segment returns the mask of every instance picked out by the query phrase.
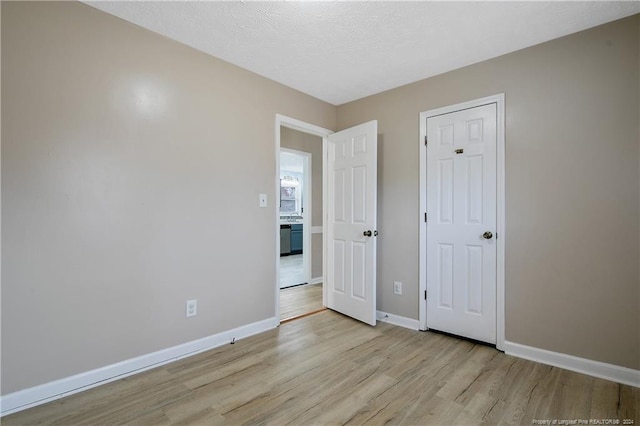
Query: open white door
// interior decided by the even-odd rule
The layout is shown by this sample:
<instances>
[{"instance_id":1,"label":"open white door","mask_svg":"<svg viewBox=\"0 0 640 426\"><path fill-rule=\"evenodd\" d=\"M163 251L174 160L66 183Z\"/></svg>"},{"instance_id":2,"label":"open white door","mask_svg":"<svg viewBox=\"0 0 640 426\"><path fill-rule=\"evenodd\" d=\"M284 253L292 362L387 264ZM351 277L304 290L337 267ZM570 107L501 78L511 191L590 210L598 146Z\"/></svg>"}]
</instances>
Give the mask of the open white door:
<instances>
[{"instance_id":1,"label":"open white door","mask_svg":"<svg viewBox=\"0 0 640 426\"><path fill-rule=\"evenodd\" d=\"M327 139L326 197L327 217L325 246L327 252L325 282L327 307L351 317L371 325L376 325L376 268L377 158L377 121L372 121L330 135Z\"/></svg>"}]
</instances>

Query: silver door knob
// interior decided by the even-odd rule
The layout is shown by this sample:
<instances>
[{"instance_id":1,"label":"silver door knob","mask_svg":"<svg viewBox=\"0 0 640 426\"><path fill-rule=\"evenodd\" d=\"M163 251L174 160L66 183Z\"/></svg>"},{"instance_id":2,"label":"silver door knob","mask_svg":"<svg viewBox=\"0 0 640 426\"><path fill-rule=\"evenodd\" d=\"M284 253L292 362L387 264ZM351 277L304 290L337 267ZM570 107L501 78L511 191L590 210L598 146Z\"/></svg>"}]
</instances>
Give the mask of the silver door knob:
<instances>
[{"instance_id":1,"label":"silver door knob","mask_svg":"<svg viewBox=\"0 0 640 426\"><path fill-rule=\"evenodd\" d=\"M485 239L492 239L493 235L492 232L488 231L487 231L483 233L482 236Z\"/></svg>"},{"instance_id":2,"label":"silver door knob","mask_svg":"<svg viewBox=\"0 0 640 426\"><path fill-rule=\"evenodd\" d=\"M366 230L368 231L364 231L363 234L363 235L367 237L371 237L372 235L372 231L370 230Z\"/></svg>"}]
</instances>

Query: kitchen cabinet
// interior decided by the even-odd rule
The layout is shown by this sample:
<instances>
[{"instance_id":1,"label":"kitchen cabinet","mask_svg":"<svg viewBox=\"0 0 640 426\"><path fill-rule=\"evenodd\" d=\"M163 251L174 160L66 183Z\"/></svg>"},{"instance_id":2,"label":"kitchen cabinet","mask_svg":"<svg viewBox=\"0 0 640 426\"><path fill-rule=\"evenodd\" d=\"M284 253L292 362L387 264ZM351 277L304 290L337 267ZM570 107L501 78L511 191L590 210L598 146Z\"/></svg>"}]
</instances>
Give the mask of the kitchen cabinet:
<instances>
[{"instance_id":1,"label":"kitchen cabinet","mask_svg":"<svg viewBox=\"0 0 640 426\"><path fill-rule=\"evenodd\" d=\"M303 224L291 224L291 243L290 247L291 251L291 254L301 254L303 251Z\"/></svg>"},{"instance_id":2,"label":"kitchen cabinet","mask_svg":"<svg viewBox=\"0 0 640 426\"><path fill-rule=\"evenodd\" d=\"M303 253L303 224L280 224L280 255L284 256Z\"/></svg>"}]
</instances>

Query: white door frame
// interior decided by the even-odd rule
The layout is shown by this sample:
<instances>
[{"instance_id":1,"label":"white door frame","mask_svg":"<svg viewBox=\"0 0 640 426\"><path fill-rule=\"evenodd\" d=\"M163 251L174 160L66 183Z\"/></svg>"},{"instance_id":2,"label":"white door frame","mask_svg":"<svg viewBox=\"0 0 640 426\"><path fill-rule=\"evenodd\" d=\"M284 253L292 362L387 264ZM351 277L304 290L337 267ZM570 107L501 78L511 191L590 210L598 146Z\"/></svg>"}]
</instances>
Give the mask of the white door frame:
<instances>
[{"instance_id":1,"label":"white door frame","mask_svg":"<svg viewBox=\"0 0 640 426\"><path fill-rule=\"evenodd\" d=\"M497 105L497 198L497 227L496 238L497 260L496 315L496 348L504 351L505 333L505 196L505 94L501 93L496 95L431 110L420 113L420 164L419 183L420 193L419 234L419 316L420 330L427 330L427 318L425 294L427 287L426 282L427 246L425 217L427 201L426 193L427 189L427 176L426 157L427 151L425 143L427 132L426 122L427 118L493 103Z\"/></svg>"},{"instance_id":2,"label":"white door frame","mask_svg":"<svg viewBox=\"0 0 640 426\"><path fill-rule=\"evenodd\" d=\"M275 235L276 247L274 255L275 261L275 278L274 285L275 313L279 325L280 321L280 289L279 285L280 269L280 228L279 224L280 210L280 178L279 174L280 166L281 134L281 126L323 138L323 156L325 151L326 137L334 132L330 130L286 116L280 114L276 114L275 121L275 168L276 166L274 207L276 219L276 231ZM311 210L308 210L308 226L305 222L304 246L302 251L307 250L310 255L311 247ZM323 212L325 203L324 190L324 183L323 186ZM309 262L309 278L311 275L311 262ZM324 174L324 160L323 163L323 184L325 179ZM305 196L305 199L310 203L310 197ZM324 270L324 252L323 254L323 272ZM323 229L325 222L323 217ZM323 304L325 303L323 295ZM309 170L311 166L309 163Z\"/></svg>"},{"instance_id":3,"label":"white door frame","mask_svg":"<svg viewBox=\"0 0 640 426\"><path fill-rule=\"evenodd\" d=\"M302 192L304 199L301 207L305 217L303 229L303 272L306 282L310 284L311 278L311 265L312 261L311 244L312 203L312 190L311 179L312 173L311 166L312 153L281 147L280 152L284 152L294 154L302 158L303 162L303 175ZM277 218L277 223L280 224L280 214ZM278 190L278 197L281 195Z\"/></svg>"}]
</instances>

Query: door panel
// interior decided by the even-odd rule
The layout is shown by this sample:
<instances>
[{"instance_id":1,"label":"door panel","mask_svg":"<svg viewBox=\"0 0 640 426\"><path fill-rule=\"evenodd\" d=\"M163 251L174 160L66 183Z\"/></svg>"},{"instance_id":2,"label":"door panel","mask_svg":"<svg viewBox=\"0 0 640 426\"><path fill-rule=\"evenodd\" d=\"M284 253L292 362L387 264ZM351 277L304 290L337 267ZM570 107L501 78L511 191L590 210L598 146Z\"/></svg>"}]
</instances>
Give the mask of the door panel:
<instances>
[{"instance_id":1,"label":"door panel","mask_svg":"<svg viewBox=\"0 0 640 426\"><path fill-rule=\"evenodd\" d=\"M497 134L496 103L428 118L427 123L427 211L429 215L427 226L427 327L491 343L496 343L496 246L494 238L487 239L482 236L487 230L495 235L497 218L496 211L496 152Z\"/></svg>"},{"instance_id":2,"label":"door panel","mask_svg":"<svg viewBox=\"0 0 640 426\"><path fill-rule=\"evenodd\" d=\"M358 242L353 242L352 247L353 273L353 284L352 286L353 290L352 297L365 301L367 296L366 281L366 259L366 243Z\"/></svg>"},{"instance_id":3,"label":"door panel","mask_svg":"<svg viewBox=\"0 0 640 426\"><path fill-rule=\"evenodd\" d=\"M438 191L439 207L439 220L441 224L449 224L453 223L453 159L446 159L444 160L440 160L438 165L439 167Z\"/></svg>"},{"instance_id":4,"label":"door panel","mask_svg":"<svg viewBox=\"0 0 640 426\"><path fill-rule=\"evenodd\" d=\"M467 301L466 312L469 313L482 314L482 283L483 247L476 245L466 245L466 266L467 272L466 276L467 280Z\"/></svg>"},{"instance_id":5,"label":"door panel","mask_svg":"<svg viewBox=\"0 0 640 426\"><path fill-rule=\"evenodd\" d=\"M377 153L377 122L373 121L330 135L327 140L327 237L327 307L372 325L376 325L376 239L373 233L376 229ZM372 231L371 237L364 235L365 231Z\"/></svg>"},{"instance_id":6,"label":"door panel","mask_svg":"<svg viewBox=\"0 0 640 426\"><path fill-rule=\"evenodd\" d=\"M332 191L333 189L333 205L332 210L334 221L337 223L345 223L345 208L346 204L345 195L345 170L334 170L332 172L333 178L332 183L333 181Z\"/></svg>"},{"instance_id":7,"label":"door panel","mask_svg":"<svg viewBox=\"0 0 640 426\"><path fill-rule=\"evenodd\" d=\"M451 309L453 308L453 295L454 291L453 284L453 258L454 248L452 244L438 244L439 251L438 256L439 280L439 290L438 294L439 300L439 307Z\"/></svg>"}]
</instances>

